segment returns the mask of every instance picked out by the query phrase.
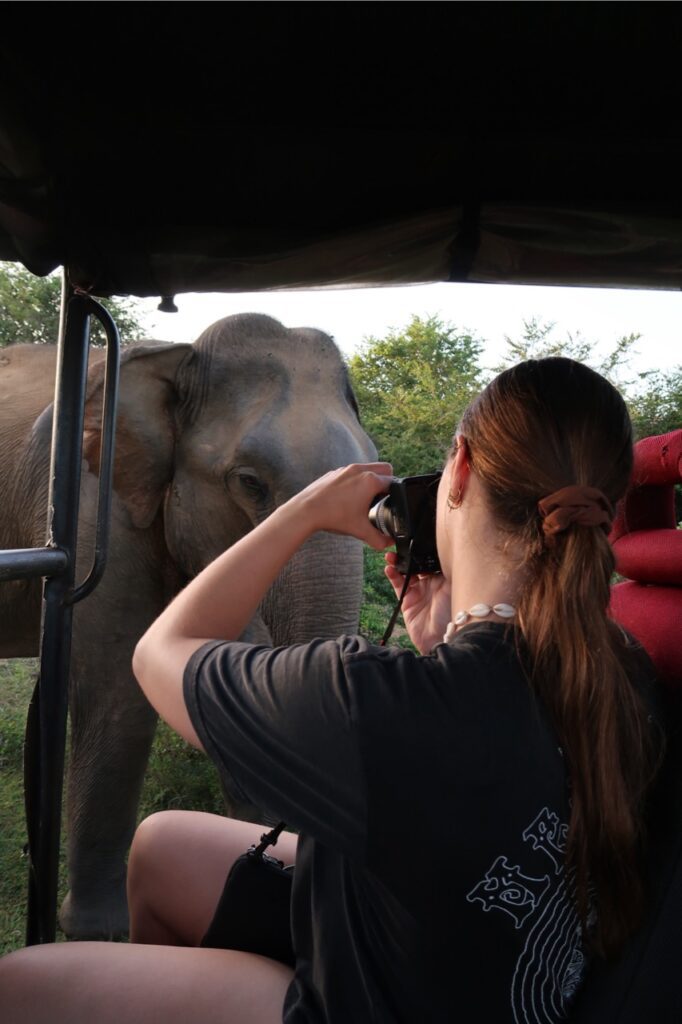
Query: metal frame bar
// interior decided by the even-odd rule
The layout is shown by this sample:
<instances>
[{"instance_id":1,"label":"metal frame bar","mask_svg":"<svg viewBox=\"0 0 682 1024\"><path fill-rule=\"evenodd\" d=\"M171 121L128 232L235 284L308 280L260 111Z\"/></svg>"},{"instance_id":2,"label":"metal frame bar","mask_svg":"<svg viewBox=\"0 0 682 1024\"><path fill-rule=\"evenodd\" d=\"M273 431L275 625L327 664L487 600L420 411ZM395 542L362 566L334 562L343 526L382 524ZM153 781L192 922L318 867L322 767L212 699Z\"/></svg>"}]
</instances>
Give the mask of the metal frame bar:
<instances>
[{"instance_id":1,"label":"metal frame bar","mask_svg":"<svg viewBox=\"0 0 682 1024\"><path fill-rule=\"evenodd\" d=\"M62 314L56 375L48 508L47 547L0 552L0 581L44 576L39 680L28 713L25 764L26 811L29 842L29 876L27 945L55 940L59 851L73 610L74 603L92 592L104 572L107 554L113 473L114 435L120 354L118 331L108 312L88 296L74 294L65 278L62 293ZM84 414L89 344L89 319L92 314L104 324L107 340L99 493L94 564L84 583L75 589L75 573Z\"/></svg>"},{"instance_id":2,"label":"metal frame bar","mask_svg":"<svg viewBox=\"0 0 682 1024\"><path fill-rule=\"evenodd\" d=\"M108 311L98 303L89 298L90 314L96 317L104 327L107 339L105 370L103 388L104 398L103 402L97 513L94 557L91 569L85 580L68 596L69 603L74 604L88 596L101 580L107 562L113 484L115 434L120 362L120 340L118 330Z\"/></svg>"},{"instance_id":3,"label":"metal frame bar","mask_svg":"<svg viewBox=\"0 0 682 1024\"><path fill-rule=\"evenodd\" d=\"M55 940L59 849L71 648L72 608L67 599L74 583L81 468L81 454L88 358L89 318L84 300L76 295L68 299L64 333L60 338L56 377L48 513L48 543L67 553L67 565L65 571L44 581L39 684L29 716L27 735L26 783L30 865L27 931L27 945Z\"/></svg>"},{"instance_id":4,"label":"metal frame bar","mask_svg":"<svg viewBox=\"0 0 682 1024\"><path fill-rule=\"evenodd\" d=\"M54 548L47 547L43 548L17 549L0 552L0 582L54 575L63 572L66 568L68 560L66 553Z\"/></svg>"}]
</instances>

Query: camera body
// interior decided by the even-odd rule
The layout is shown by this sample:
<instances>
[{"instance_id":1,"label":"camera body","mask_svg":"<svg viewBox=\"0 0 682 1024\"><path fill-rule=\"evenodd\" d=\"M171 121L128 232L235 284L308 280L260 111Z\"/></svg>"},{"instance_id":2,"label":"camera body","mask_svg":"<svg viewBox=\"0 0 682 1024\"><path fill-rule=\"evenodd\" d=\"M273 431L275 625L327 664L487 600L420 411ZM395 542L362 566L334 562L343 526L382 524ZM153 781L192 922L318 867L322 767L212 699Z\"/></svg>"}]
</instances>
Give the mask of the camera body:
<instances>
[{"instance_id":1,"label":"camera body","mask_svg":"<svg viewBox=\"0 0 682 1024\"><path fill-rule=\"evenodd\" d=\"M396 567L404 576L409 571L414 574L433 574L441 571L436 546L436 505L438 485L441 476L440 472L418 476L393 479L387 495L377 496L369 511L370 522L381 533L394 539L398 558Z\"/></svg>"}]
</instances>

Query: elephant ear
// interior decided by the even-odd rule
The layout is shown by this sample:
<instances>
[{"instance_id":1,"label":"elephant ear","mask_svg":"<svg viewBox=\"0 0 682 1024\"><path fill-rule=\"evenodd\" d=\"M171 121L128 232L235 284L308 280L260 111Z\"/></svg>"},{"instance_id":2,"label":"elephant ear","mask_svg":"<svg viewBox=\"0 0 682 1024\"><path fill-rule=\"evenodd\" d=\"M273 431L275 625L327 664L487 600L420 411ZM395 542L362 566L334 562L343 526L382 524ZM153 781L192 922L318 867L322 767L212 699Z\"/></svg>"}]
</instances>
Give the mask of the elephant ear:
<instances>
[{"instance_id":1,"label":"elephant ear","mask_svg":"<svg viewBox=\"0 0 682 1024\"><path fill-rule=\"evenodd\" d=\"M193 346L187 344L151 343L128 349L122 354L116 433L114 489L125 505L136 528L147 528L153 522L167 486L172 477L176 427L175 409L178 401L176 375L181 364L191 358ZM104 362L100 361L89 371L84 424L83 454L92 472L99 473L104 371Z\"/></svg>"}]
</instances>

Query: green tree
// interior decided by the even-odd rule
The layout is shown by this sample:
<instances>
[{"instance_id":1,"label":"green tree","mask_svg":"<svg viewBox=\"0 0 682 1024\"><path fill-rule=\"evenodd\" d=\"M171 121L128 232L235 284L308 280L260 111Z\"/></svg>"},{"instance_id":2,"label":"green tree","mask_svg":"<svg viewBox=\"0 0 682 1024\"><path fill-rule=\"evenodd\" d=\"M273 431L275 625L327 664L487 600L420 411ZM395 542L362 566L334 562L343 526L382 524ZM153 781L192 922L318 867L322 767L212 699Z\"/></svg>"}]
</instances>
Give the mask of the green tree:
<instances>
[{"instance_id":1,"label":"green tree","mask_svg":"<svg viewBox=\"0 0 682 1024\"><path fill-rule=\"evenodd\" d=\"M523 321L523 331L519 338L505 337L506 351L500 363L495 369L496 374L520 361L557 356L567 357L590 366L624 390L632 385L632 380L625 380L623 375L628 371L628 365L635 346L642 336L636 332L621 337L606 355L597 356L595 343L583 337L579 332L575 334L568 333L562 339L552 336L556 325L551 322L541 322L536 317Z\"/></svg>"},{"instance_id":2,"label":"green tree","mask_svg":"<svg viewBox=\"0 0 682 1024\"><path fill-rule=\"evenodd\" d=\"M45 277L37 277L17 264L5 263L0 266L0 348L16 342L42 344L57 343L61 295L61 272ZM100 299L116 321L123 345L144 336L141 314L136 310L134 301L126 299ZM99 324L91 322L91 339L93 344L99 346L104 344L104 333Z\"/></svg>"},{"instance_id":3,"label":"green tree","mask_svg":"<svg viewBox=\"0 0 682 1024\"><path fill-rule=\"evenodd\" d=\"M384 338L366 337L359 352L349 360L349 370L365 427L374 440L381 458L391 462L397 475L412 475L440 468L462 413L473 397L480 392L484 382L479 357L483 346L479 340L434 316L423 319L414 315L403 330L392 329Z\"/></svg>"},{"instance_id":4,"label":"green tree","mask_svg":"<svg viewBox=\"0 0 682 1024\"><path fill-rule=\"evenodd\" d=\"M670 431L682 428L682 364L668 371L656 370L648 371L639 375L641 381L628 398L628 403L635 432L637 438L666 433Z\"/></svg>"},{"instance_id":5,"label":"green tree","mask_svg":"<svg viewBox=\"0 0 682 1024\"><path fill-rule=\"evenodd\" d=\"M642 438L682 428L682 365L666 371L654 370L632 375L628 364L641 335L634 333L621 337L605 356L597 357L594 344L579 335L568 335L562 339L553 338L554 323L540 323L536 318L524 321L522 336L516 340L506 336L507 350L497 371L524 359L552 356L566 356L587 364L608 378L619 388L629 408L636 438Z\"/></svg>"}]
</instances>

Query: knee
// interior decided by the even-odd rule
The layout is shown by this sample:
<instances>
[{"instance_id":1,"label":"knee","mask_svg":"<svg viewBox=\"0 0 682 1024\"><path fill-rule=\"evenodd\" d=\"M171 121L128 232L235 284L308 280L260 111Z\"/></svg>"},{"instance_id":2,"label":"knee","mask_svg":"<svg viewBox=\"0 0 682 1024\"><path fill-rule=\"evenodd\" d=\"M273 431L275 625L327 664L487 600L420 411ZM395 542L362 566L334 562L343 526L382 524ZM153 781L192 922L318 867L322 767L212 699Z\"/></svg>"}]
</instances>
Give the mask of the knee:
<instances>
[{"instance_id":1,"label":"knee","mask_svg":"<svg viewBox=\"0 0 682 1024\"><path fill-rule=\"evenodd\" d=\"M162 811L153 814L142 821L136 830L131 847L128 862L127 883L129 903L137 897L141 890L148 888L150 878L153 878L166 852L172 848L173 836L177 811Z\"/></svg>"}]
</instances>

